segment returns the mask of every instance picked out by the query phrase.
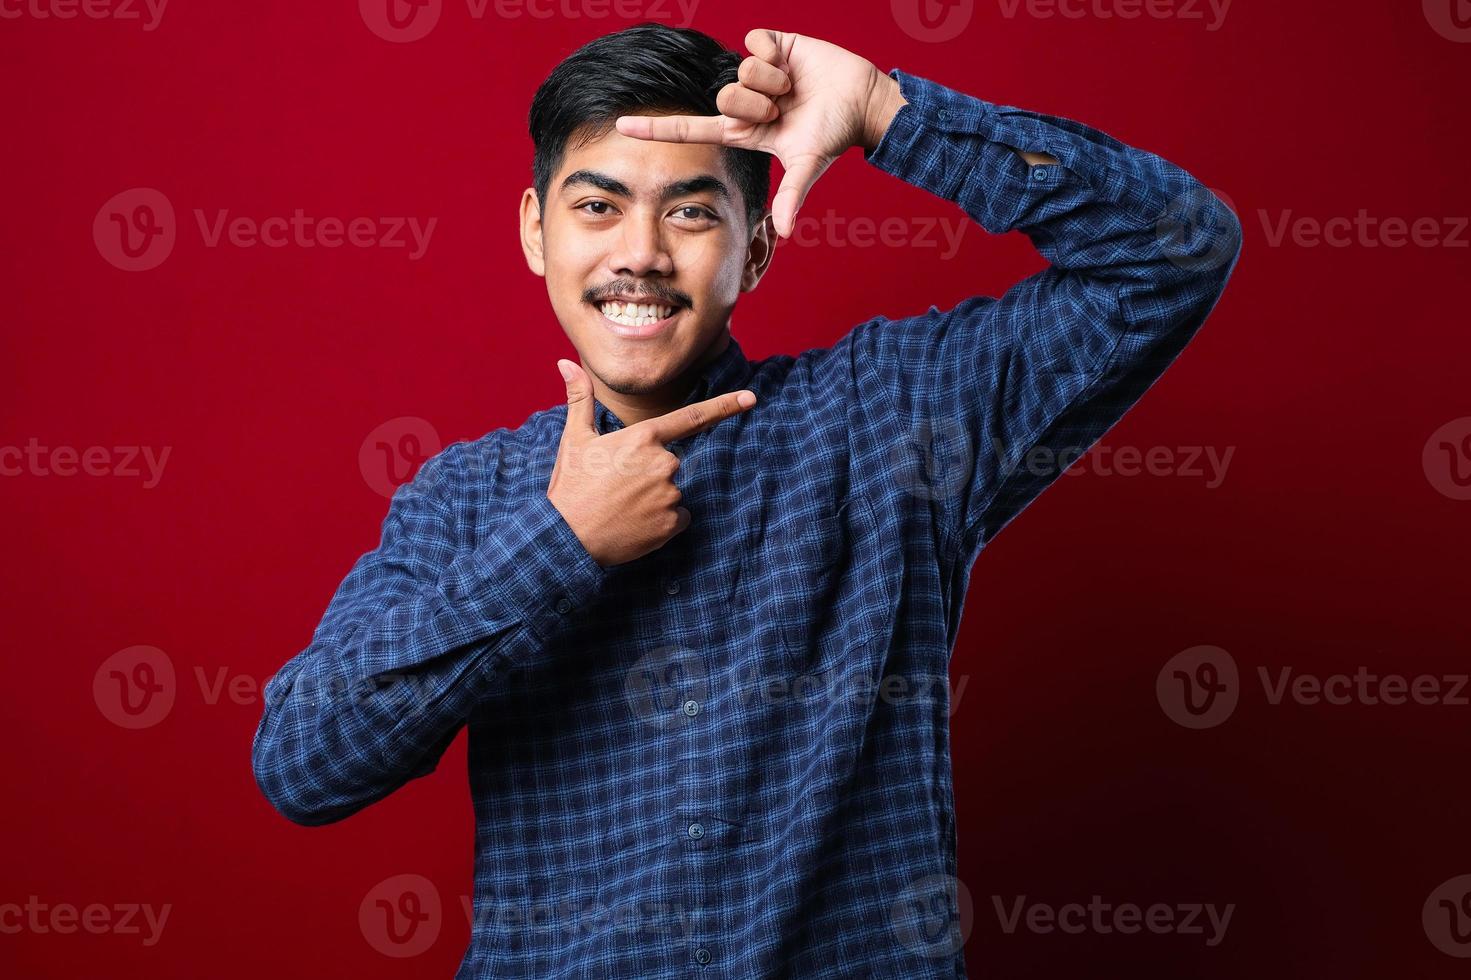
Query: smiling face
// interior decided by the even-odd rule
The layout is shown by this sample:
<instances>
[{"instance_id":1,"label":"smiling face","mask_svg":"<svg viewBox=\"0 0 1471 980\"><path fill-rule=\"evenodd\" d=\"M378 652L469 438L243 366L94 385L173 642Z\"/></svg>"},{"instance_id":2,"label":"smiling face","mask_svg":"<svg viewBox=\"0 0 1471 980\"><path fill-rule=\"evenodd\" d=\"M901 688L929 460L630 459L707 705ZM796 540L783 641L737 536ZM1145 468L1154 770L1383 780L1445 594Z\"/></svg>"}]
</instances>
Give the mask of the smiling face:
<instances>
[{"instance_id":1,"label":"smiling face","mask_svg":"<svg viewBox=\"0 0 1471 980\"><path fill-rule=\"evenodd\" d=\"M724 348L732 310L740 293L754 289L771 260L775 236L769 215L751 229L741 191L726 169L722 147L707 144L654 142L627 137L612 129L583 146L571 139L548 187L544 213L531 187L524 192L521 207L522 244L530 269L545 278L553 310L593 380L596 395L631 425L625 414L653 416L678 405L692 382L695 369Z\"/></svg>"}]
</instances>

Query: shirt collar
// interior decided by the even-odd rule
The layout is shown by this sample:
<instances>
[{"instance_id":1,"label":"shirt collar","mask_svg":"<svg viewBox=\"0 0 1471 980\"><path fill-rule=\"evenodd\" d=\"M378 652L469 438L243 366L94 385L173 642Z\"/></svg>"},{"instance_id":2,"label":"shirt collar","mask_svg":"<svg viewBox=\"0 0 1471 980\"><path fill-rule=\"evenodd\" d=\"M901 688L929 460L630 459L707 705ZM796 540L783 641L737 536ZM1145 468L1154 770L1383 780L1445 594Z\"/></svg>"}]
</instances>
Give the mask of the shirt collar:
<instances>
[{"instance_id":1,"label":"shirt collar","mask_svg":"<svg viewBox=\"0 0 1471 980\"><path fill-rule=\"evenodd\" d=\"M737 340L732 335L726 347L714 360L704 366L694 385L683 400L681 406L687 405L739 389L749 378L752 367ZM603 403L595 399L595 417L599 433L604 434L624 427L622 421Z\"/></svg>"}]
</instances>

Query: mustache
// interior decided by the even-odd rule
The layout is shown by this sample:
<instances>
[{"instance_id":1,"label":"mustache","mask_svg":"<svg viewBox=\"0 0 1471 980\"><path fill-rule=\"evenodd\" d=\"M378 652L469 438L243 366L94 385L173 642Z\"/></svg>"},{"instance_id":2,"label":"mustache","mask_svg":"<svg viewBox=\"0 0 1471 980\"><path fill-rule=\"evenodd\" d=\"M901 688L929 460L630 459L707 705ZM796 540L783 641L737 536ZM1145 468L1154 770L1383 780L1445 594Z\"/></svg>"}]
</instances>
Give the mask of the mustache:
<instances>
[{"instance_id":1,"label":"mustache","mask_svg":"<svg viewBox=\"0 0 1471 980\"><path fill-rule=\"evenodd\" d=\"M618 280L603 286L585 290L584 301L594 304L606 301L618 294L625 294L637 302L643 303L692 307L692 302L687 295L670 287L625 280Z\"/></svg>"}]
</instances>

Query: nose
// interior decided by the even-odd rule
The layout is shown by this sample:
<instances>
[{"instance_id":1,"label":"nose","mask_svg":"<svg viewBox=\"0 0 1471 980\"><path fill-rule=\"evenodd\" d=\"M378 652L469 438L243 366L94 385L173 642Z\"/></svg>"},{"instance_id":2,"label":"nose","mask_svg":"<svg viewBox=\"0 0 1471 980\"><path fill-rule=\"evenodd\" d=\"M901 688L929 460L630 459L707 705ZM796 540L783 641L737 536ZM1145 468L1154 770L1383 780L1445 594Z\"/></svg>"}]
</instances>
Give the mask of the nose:
<instances>
[{"instance_id":1,"label":"nose","mask_svg":"<svg viewBox=\"0 0 1471 980\"><path fill-rule=\"evenodd\" d=\"M638 278L654 275L670 276L673 272L673 261L664 236L664 227L657 215L632 212L621 221L616 246L608 256L608 269L615 275Z\"/></svg>"}]
</instances>

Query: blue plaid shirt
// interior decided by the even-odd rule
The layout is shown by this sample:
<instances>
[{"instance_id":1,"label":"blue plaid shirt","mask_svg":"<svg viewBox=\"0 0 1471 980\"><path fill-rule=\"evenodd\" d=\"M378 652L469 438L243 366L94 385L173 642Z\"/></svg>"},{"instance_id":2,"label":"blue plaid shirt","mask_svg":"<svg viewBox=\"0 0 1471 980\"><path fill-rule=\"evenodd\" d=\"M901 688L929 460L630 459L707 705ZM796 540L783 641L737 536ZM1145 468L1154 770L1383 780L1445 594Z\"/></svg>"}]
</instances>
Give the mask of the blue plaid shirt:
<instances>
[{"instance_id":1,"label":"blue plaid shirt","mask_svg":"<svg viewBox=\"0 0 1471 980\"><path fill-rule=\"evenodd\" d=\"M949 731L948 665L974 560L992 538L1143 395L1206 320L1239 257L1240 225L1224 204L1181 168L1074 121L987 102L893 69L906 100L867 162L955 203L991 234L1021 229L1050 263L997 298L980 296L904 319L871 318L828 347L751 362L732 338L685 403L745 387L759 395L755 408L669 446L683 460L675 478L694 523L657 551L611 569L598 566L545 495L567 411L562 403L435 455L392 498L378 544L349 570L309 643L272 678L252 751L255 779L283 815L307 826L340 820L431 771L464 725L476 819L473 934L459 977L963 977L968 898L957 874ZM1010 148L1051 153L1059 164L1031 167ZM623 425L599 402L599 432Z\"/></svg>"}]
</instances>

